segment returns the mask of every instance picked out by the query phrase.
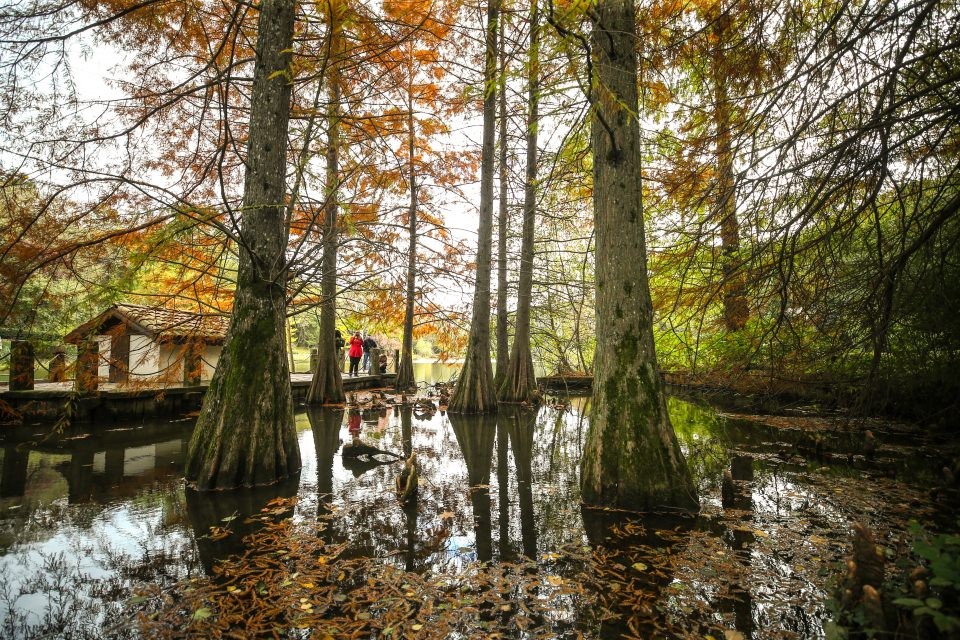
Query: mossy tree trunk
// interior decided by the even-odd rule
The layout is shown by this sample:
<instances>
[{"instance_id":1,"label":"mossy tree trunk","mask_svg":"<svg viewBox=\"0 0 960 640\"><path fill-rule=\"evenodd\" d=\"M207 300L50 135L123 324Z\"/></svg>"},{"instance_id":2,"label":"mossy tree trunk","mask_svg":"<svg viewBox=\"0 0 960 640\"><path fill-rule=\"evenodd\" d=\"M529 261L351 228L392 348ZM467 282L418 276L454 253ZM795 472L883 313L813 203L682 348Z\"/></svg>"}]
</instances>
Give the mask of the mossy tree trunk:
<instances>
[{"instance_id":1,"label":"mossy tree trunk","mask_svg":"<svg viewBox=\"0 0 960 640\"><path fill-rule=\"evenodd\" d=\"M481 184L476 279L470 333L464 364L448 408L449 413L482 413L495 412L498 407L490 357L490 320L493 187L495 123L496 118L498 26L500 10L500 0L489 0L487 14L486 51L484 81L483 134L481 157Z\"/></svg>"},{"instance_id":2,"label":"mossy tree trunk","mask_svg":"<svg viewBox=\"0 0 960 640\"><path fill-rule=\"evenodd\" d=\"M287 130L291 95L290 68L295 8L294 0L264 0L260 5L240 236L239 259L234 308L224 347L189 445L185 469L186 478L200 490L233 488L274 483L297 473L301 464L294 423L289 370L285 344L287 267L284 253L287 245L284 204Z\"/></svg>"},{"instance_id":3,"label":"mossy tree trunk","mask_svg":"<svg viewBox=\"0 0 960 640\"><path fill-rule=\"evenodd\" d=\"M416 386L413 365L413 340L417 255L417 212L418 202L414 113L413 108L413 70L415 62L413 58L413 48L411 43L407 90L408 122L408 155L410 198L408 213L408 230L409 236L405 309L400 361L395 382L395 390L399 392L414 390Z\"/></svg>"},{"instance_id":4,"label":"mossy tree trunk","mask_svg":"<svg viewBox=\"0 0 960 640\"><path fill-rule=\"evenodd\" d=\"M345 402L340 359L336 343L336 288L340 174L339 169L340 129L340 67L342 52L342 3L333 3L329 6L330 16L331 58L328 64L329 105L327 114L326 191L326 201L324 211L321 284L320 331L318 342L318 360L307 396L307 404L340 404Z\"/></svg>"},{"instance_id":5,"label":"mossy tree trunk","mask_svg":"<svg viewBox=\"0 0 960 640\"><path fill-rule=\"evenodd\" d=\"M505 376L499 388L500 401L518 403L533 402L536 389L536 380L532 359L530 336L536 208L537 148L539 73L538 57L539 53L539 16L537 0L532 0L530 11L530 41L528 66L528 116L526 136L526 158L525 187L517 307L515 322L514 339Z\"/></svg>"},{"instance_id":6,"label":"mossy tree trunk","mask_svg":"<svg viewBox=\"0 0 960 640\"><path fill-rule=\"evenodd\" d=\"M596 307L598 333L592 415L581 464L582 497L585 504L648 511L660 506L698 509L696 491L669 420L664 391L657 366L652 331L653 314L647 278L641 186L635 34L634 0L600 0L596 7L592 37L594 61L592 145L594 161L594 208L596 243Z\"/></svg>"},{"instance_id":7,"label":"mossy tree trunk","mask_svg":"<svg viewBox=\"0 0 960 640\"><path fill-rule=\"evenodd\" d=\"M505 53L504 38L504 29L500 29L500 79L498 92L499 126L499 188L498 199L499 203L498 218L497 300L496 305L496 362L494 378L495 387L499 388L505 378L509 359L508 322L507 302L508 298L507 283L508 217L508 155L506 85L507 62Z\"/></svg>"}]
</instances>

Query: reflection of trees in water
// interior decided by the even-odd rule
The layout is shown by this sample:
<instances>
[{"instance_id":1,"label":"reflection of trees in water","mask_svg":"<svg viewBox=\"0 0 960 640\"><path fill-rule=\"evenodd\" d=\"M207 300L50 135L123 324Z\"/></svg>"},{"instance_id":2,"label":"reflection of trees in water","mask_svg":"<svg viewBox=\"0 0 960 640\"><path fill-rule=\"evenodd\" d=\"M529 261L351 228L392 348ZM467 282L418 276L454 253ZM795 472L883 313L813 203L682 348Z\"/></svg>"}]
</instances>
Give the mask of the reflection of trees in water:
<instances>
[{"instance_id":1,"label":"reflection of trees in water","mask_svg":"<svg viewBox=\"0 0 960 640\"><path fill-rule=\"evenodd\" d=\"M296 498L299 487L299 471L293 476L273 485L220 491L196 491L189 488L186 492L186 505L201 561L208 574L216 561L244 551L243 538L261 529L263 522L249 517L258 515L269 502L277 498ZM218 540L211 536L211 528L229 529L229 535ZM292 516L292 508L276 515L277 519Z\"/></svg>"},{"instance_id":2,"label":"reflection of trees in water","mask_svg":"<svg viewBox=\"0 0 960 640\"><path fill-rule=\"evenodd\" d=\"M508 463L509 437L507 427L504 420L498 420L496 438L497 464L498 508L499 553L502 561L512 561L514 557L514 552L510 542L510 535L509 468Z\"/></svg>"},{"instance_id":3,"label":"reflection of trees in water","mask_svg":"<svg viewBox=\"0 0 960 640\"><path fill-rule=\"evenodd\" d=\"M127 615L131 585L145 583L166 584L201 571L192 539L179 528L184 499L179 485L182 457L176 436L184 431L182 424L153 429L90 434L78 439L57 439L6 446L0 476L0 493L4 499L2 546L5 554L0 555L0 637L103 637L105 628L111 637L134 637L132 630L110 626ZM136 472L124 475L126 462L134 461ZM151 453L147 459L137 455L138 450Z\"/></svg>"},{"instance_id":4,"label":"reflection of trees in water","mask_svg":"<svg viewBox=\"0 0 960 640\"><path fill-rule=\"evenodd\" d=\"M715 410L702 404L670 397L667 401L671 422L687 461L688 466L696 484L702 490L709 487L717 487L724 469L728 463L728 451L731 442L726 420L719 416Z\"/></svg>"},{"instance_id":5,"label":"reflection of trees in water","mask_svg":"<svg viewBox=\"0 0 960 640\"><path fill-rule=\"evenodd\" d=\"M530 456L531 483L536 486L534 509L539 548L554 549L581 539L581 519L579 507L579 468L583 440L587 425L585 416L578 411L562 407L546 406L541 408L537 416Z\"/></svg>"},{"instance_id":6,"label":"reflection of trees in water","mask_svg":"<svg viewBox=\"0 0 960 640\"><path fill-rule=\"evenodd\" d=\"M681 552L688 542L684 532L689 532L696 525L696 518L666 514L627 514L623 512L610 512L584 508L582 512L584 529L602 575L621 576L597 584L602 607L619 615L616 619L603 621L598 635L602 637L619 637L623 635L654 637L662 633L661 612L658 605L667 599L663 590L672 582L674 569L670 558ZM581 611L582 620L589 620L599 613L595 610Z\"/></svg>"},{"instance_id":7,"label":"reflection of trees in water","mask_svg":"<svg viewBox=\"0 0 960 640\"><path fill-rule=\"evenodd\" d=\"M320 496L318 515L327 517L330 540L350 543L343 557L376 557L388 562L399 561L407 570L422 571L443 565L442 555L450 536L450 526L440 517L449 496L444 486L433 482L421 482L418 500L406 506L400 504L395 493L395 481L403 463L399 461L382 464L342 459L338 455L344 411L328 408L316 408L308 412L317 456L318 493L327 494L327 500ZM374 440L371 432L365 429L362 438L380 448L407 455L414 451L415 429L410 407L394 409L392 421L385 410L374 412L376 420L387 424L387 430ZM426 450L420 453L421 465L437 465L436 453ZM351 475L337 479L335 468L338 464Z\"/></svg>"},{"instance_id":8,"label":"reflection of trees in water","mask_svg":"<svg viewBox=\"0 0 960 640\"><path fill-rule=\"evenodd\" d=\"M417 492L403 507L406 523L406 547L404 553L405 562L404 566L407 571L415 571L417 567L417 556L418 536L417 532L419 499L419 487ZM400 411L402 447L404 456L409 458L413 452L412 431L412 407L403 407Z\"/></svg>"},{"instance_id":9,"label":"reflection of trees in water","mask_svg":"<svg viewBox=\"0 0 960 640\"><path fill-rule=\"evenodd\" d=\"M333 499L334 483L333 470L334 458L341 446L340 432L343 421L344 412L343 408L326 408L308 407L307 414L312 432L316 455L317 465L317 515L321 516L329 512L329 505Z\"/></svg>"},{"instance_id":10,"label":"reflection of trees in water","mask_svg":"<svg viewBox=\"0 0 960 640\"><path fill-rule=\"evenodd\" d=\"M473 514L477 558L481 561L492 561L492 524L490 486L490 477L494 444L497 426L497 416L488 414L476 415L452 414L448 417L467 466L469 491Z\"/></svg>"},{"instance_id":11,"label":"reflection of trees in water","mask_svg":"<svg viewBox=\"0 0 960 640\"><path fill-rule=\"evenodd\" d=\"M500 424L506 425L514 460L517 483L522 546L524 555L533 560L537 560L537 525L534 513L533 486L534 480L532 466L535 433L537 425L537 410L528 408L503 406L500 413Z\"/></svg>"},{"instance_id":12,"label":"reflection of trees in water","mask_svg":"<svg viewBox=\"0 0 960 640\"><path fill-rule=\"evenodd\" d=\"M4 454L0 471L0 498L22 497L25 491L27 472L27 465L29 457L29 450L23 447L18 447L14 445L9 445L4 448Z\"/></svg>"}]
</instances>

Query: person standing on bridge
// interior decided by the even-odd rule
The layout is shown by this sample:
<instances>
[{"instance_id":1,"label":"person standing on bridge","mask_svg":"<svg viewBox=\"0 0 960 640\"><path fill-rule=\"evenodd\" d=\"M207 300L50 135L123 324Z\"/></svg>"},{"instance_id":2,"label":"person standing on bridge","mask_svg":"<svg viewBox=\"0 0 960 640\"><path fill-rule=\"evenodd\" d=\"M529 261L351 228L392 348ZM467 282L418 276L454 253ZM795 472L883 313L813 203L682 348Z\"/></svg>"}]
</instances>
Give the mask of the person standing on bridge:
<instances>
[{"instance_id":1,"label":"person standing on bridge","mask_svg":"<svg viewBox=\"0 0 960 640\"><path fill-rule=\"evenodd\" d=\"M363 340L360 331L356 331L350 339L350 347L348 353L350 359L349 376L354 378L358 373L358 369L360 361L363 355Z\"/></svg>"},{"instance_id":2,"label":"person standing on bridge","mask_svg":"<svg viewBox=\"0 0 960 640\"><path fill-rule=\"evenodd\" d=\"M366 338L363 341L363 364L362 369L365 371L369 371L370 363L371 351L378 346L376 341L368 334Z\"/></svg>"}]
</instances>

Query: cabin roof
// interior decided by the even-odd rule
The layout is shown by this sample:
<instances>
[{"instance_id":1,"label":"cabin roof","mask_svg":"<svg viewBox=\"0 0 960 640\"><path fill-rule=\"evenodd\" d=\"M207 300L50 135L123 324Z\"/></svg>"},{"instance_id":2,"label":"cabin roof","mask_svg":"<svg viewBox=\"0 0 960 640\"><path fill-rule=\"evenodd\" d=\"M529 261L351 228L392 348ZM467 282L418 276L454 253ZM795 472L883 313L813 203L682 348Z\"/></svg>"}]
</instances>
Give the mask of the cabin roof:
<instances>
[{"instance_id":1,"label":"cabin roof","mask_svg":"<svg viewBox=\"0 0 960 640\"><path fill-rule=\"evenodd\" d=\"M158 341L184 341L188 339L197 339L209 344L222 344L225 339L229 322L229 316L202 313L122 303L117 303L68 333L64 338L66 343L77 344L92 334L96 334L103 328L120 324L128 325L134 332L148 336Z\"/></svg>"}]
</instances>

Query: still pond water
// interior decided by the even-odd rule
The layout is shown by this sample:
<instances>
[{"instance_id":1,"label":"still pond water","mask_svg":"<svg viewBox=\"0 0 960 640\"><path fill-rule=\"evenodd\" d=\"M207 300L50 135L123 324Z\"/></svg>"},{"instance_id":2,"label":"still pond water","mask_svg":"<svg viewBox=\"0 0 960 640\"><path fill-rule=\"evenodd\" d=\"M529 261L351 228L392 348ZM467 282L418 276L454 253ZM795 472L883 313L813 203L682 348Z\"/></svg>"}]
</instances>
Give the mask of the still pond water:
<instances>
[{"instance_id":1,"label":"still pond water","mask_svg":"<svg viewBox=\"0 0 960 640\"><path fill-rule=\"evenodd\" d=\"M215 561L236 550L240 532L214 543L210 527L242 528L243 515L257 512L271 497L297 495L294 519L314 519L319 511L335 511L335 525L356 553L379 557L411 571L457 573L477 561L507 562L525 556L546 567L563 547L604 544L603 536L578 504L578 463L587 427L588 398L555 399L537 411L482 418L416 414L408 408L363 409L360 435L365 442L404 455L416 451L420 466L420 494L413 516L399 506L392 490L400 463L378 465L341 458L340 445L351 440L344 411L320 410L297 413L296 422L303 466L296 483L264 490L200 495L186 489L181 477L192 421L79 428L67 439L42 442L44 428L23 427L5 433L0 449L0 637L61 636L96 637L105 621L122 614L132 586L146 582L163 584L209 572ZM887 539L898 534L896 522L920 509L924 469L936 464L925 451L891 436L887 453L868 467L856 456L860 435L840 430L828 435L830 455L813 459L808 431L724 415L704 403L670 399L671 418L699 484L703 510L684 545L671 549L670 570L658 580L656 608L665 615L735 630L747 637L819 637L824 634L829 584L848 547L848 526L857 519L872 522ZM753 480L739 482L737 504L721 506L720 482L733 455L752 458ZM885 483L891 469L913 479L917 489Z\"/></svg>"}]
</instances>

